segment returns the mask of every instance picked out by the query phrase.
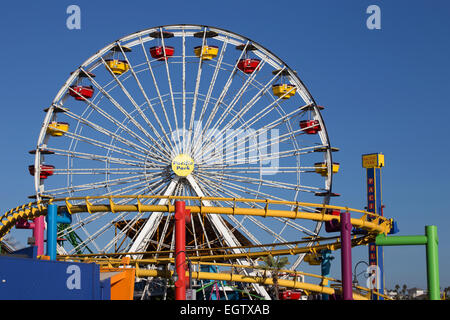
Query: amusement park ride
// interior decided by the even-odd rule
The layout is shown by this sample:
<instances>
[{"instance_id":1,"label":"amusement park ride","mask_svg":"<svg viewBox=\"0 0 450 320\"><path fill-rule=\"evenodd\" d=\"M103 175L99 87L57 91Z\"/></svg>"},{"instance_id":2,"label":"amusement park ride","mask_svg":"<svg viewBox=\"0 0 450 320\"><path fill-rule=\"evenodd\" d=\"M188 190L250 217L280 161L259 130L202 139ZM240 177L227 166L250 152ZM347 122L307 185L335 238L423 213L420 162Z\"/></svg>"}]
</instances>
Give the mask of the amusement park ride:
<instances>
[{"instance_id":1,"label":"amusement park ride","mask_svg":"<svg viewBox=\"0 0 450 320\"><path fill-rule=\"evenodd\" d=\"M41 293L40 299L186 299L186 291L191 299L273 299L272 287L287 288L278 295L284 300L321 294L323 299L384 299L382 245L397 228L394 221L383 216L381 198L381 169L384 165L383 154L363 155L363 166L367 169L368 195L368 211L330 205L331 198L339 195L332 192L333 175L339 171L339 163L333 161L333 153L339 150L331 146L321 111L325 108L318 106L298 75L273 53L249 38L219 28L196 25L169 25L144 30L124 37L104 47L73 71L45 112L45 116L35 149L31 150L35 161L27 168L34 178L35 192L29 203L10 210L0 218L0 239L14 228L33 229L32 246L13 255L0 257L0 263L9 280L0 285L0 299L33 299L33 294ZM373 288L355 287L352 283L351 247L369 244L369 263L379 267L373 278L382 280ZM342 280L328 277L333 250L341 250ZM289 256L288 265L271 268L262 262L267 257ZM308 274L300 270L302 262L321 266L322 275ZM25 281L16 271L26 267L30 276ZM25 282L33 284L25 296L21 288ZM433 242L423 235L420 245ZM42 276L43 270L52 270L53 276ZM306 282L305 277L317 279L318 284ZM87 273L91 282L83 282Z\"/></svg>"}]
</instances>

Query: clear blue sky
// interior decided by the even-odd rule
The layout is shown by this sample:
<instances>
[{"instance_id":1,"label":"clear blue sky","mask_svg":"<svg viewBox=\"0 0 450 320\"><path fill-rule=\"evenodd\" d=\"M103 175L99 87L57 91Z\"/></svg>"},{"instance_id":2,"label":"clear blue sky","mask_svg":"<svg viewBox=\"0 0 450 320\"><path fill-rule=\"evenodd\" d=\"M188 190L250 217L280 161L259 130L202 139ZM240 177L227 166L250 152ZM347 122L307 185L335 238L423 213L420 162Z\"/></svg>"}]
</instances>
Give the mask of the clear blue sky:
<instances>
[{"instance_id":1,"label":"clear blue sky","mask_svg":"<svg viewBox=\"0 0 450 320\"><path fill-rule=\"evenodd\" d=\"M150 27L168 24L187 23L215 26L244 35L271 50L299 74L318 104L326 106L323 114L332 144L342 150L335 156L342 169L335 177L334 191L343 195L333 203L359 208L365 207L365 173L361 165L361 154L379 152L385 153L386 166L383 170L383 195L386 215L399 221L400 235L423 234L425 225L437 224L440 238L441 287L450 286L450 224L448 199L449 191L449 111L448 95L450 87L450 3L444 0L422 1L331 0L301 1L179 1L43 1L2 2L0 25L2 74L0 90L3 114L0 118L2 181L0 188L0 208L2 212L25 202L33 192L33 181L26 168L33 160L27 151L34 148L44 114L41 110L48 106L69 74L87 58L107 44L125 35ZM385 248L385 267L387 287L392 288L397 284L426 288L425 249L421 247ZM72 3L81 7L81 30L67 30L66 25L66 9ZM381 7L381 30L369 30L366 26L366 9L371 3ZM354 262L367 258L367 247L354 249ZM339 276L340 265L337 252L332 275ZM317 267L307 271L321 272Z\"/></svg>"}]
</instances>

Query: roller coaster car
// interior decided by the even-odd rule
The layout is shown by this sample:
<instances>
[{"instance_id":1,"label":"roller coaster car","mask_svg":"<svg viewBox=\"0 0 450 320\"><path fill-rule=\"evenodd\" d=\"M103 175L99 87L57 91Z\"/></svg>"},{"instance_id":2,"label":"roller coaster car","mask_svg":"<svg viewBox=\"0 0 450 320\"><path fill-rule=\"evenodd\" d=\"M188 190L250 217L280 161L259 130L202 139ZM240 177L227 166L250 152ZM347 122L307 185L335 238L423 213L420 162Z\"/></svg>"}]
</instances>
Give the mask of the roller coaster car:
<instances>
[{"instance_id":1,"label":"roller coaster car","mask_svg":"<svg viewBox=\"0 0 450 320\"><path fill-rule=\"evenodd\" d=\"M174 52L174 47L170 46L154 46L149 49L150 53L152 57L153 58L159 61L164 60L165 60L169 57L173 56Z\"/></svg>"},{"instance_id":2,"label":"roller coaster car","mask_svg":"<svg viewBox=\"0 0 450 320\"><path fill-rule=\"evenodd\" d=\"M320 265L321 263L321 257L319 255L312 253L307 253L304 259L305 263L306 262L310 265Z\"/></svg>"},{"instance_id":3,"label":"roller coaster car","mask_svg":"<svg viewBox=\"0 0 450 320\"><path fill-rule=\"evenodd\" d=\"M55 166L51 165L41 165L40 168L40 179L45 179L52 175L53 175ZM33 165L31 165L27 168L29 169L29 173L33 176L35 175L35 166Z\"/></svg>"},{"instance_id":4,"label":"roller coaster car","mask_svg":"<svg viewBox=\"0 0 450 320\"><path fill-rule=\"evenodd\" d=\"M325 228L326 232L330 233L333 232L338 232L341 230L341 226L339 221L337 219L333 219L329 221L326 221L325 224ZM332 209L327 209L326 212L326 214L330 214L336 216L340 216L340 210Z\"/></svg>"},{"instance_id":5,"label":"roller coaster car","mask_svg":"<svg viewBox=\"0 0 450 320\"><path fill-rule=\"evenodd\" d=\"M53 122L48 125L47 132L49 134L52 136L63 136L65 132L67 132L69 128L69 124L65 122Z\"/></svg>"},{"instance_id":6,"label":"roller coaster car","mask_svg":"<svg viewBox=\"0 0 450 320\"><path fill-rule=\"evenodd\" d=\"M216 46L198 46L194 48L194 52L196 56L201 58L203 60L211 60L217 56L218 52L218 47Z\"/></svg>"},{"instance_id":7,"label":"roller coaster car","mask_svg":"<svg viewBox=\"0 0 450 320\"><path fill-rule=\"evenodd\" d=\"M360 228L356 228L355 226L352 230L352 234L355 235L367 235L368 233L368 231L364 229Z\"/></svg>"},{"instance_id":8,"label":"roller coaster car","mask_svg":"<svg viewBox=\"0 0 450 320\"><path fill-rule=\"evenodd\" d=\"M390 220L391 222L391 229L388 234L395 234L399 232L399 230L397 222L395 221L391 218Z\"/></svg>"},{"instance_id":9,"label":"roller coaster car","mask_svg":"<svg viewBox=\"0 0 450 320\"><path fill-rule=\"evenodd\" d=\"M129 69L129 65L127 61L123 60L112 59L110 60L105 60L106 63L109 68L112 72L112 73L116 75L120 75L128 71Z\"/></svg>"},{"instance_id":10,"label":"roller coaster car","mask_svg":"<svg viewBox=\"0 0 450 320\"><path fill-rule=\"evenodd\" d=\"M258 59L254 59L246 58L248 59L243 59L239 60L237 67L243 72L247 74L250 74L254 72L258 67L260 63L260 60Z\"/></svg>"},{"instance_id":11,"label":"roller coaster car","mask_svg":"<svg viewBox=\"0 0 450 320\"><path fill-rule=\"evenodd\" d=\"M272 87L273 94L282 99L288 99L295 95L296 91L296 87L294 85L290 84L274 84Z\"/></svg>"},{"instance_id":12,"label":"roller coaster car","mask_svg":"<svg viewBox=\"0 0 450 320\"><path fill-rule=\"evenodd\" d=\"M82 101L83 101L92 97L94 92L94 89L92 85L88 86L77 86L73 85L75 86L70 86L69 94L77 100Z\"/></svg>"},{"instance_id":13,"label":"roller coaster car","mask_svg":"<svg viewBox=\"0 0 450 320\"><path fill-rule=\"evenodd\" d=\"M321 128L318 120L301 120L299 124L301 129L304 129L304 132L307 134L317 134L320 130L321 132Z\"/></svg>"}]
</instances>

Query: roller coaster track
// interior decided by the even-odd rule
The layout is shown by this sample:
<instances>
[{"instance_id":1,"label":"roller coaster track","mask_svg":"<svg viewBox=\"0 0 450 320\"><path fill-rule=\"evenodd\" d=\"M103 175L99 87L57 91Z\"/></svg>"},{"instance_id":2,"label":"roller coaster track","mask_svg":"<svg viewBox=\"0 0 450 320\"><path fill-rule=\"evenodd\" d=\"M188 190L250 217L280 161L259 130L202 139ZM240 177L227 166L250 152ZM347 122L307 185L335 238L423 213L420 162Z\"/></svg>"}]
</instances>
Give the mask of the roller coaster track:
<instances>
[{"instance_id":1,"label":"roller coaster track","mask_svg":"<svg viewBox=\"0 0 450 320\"><path fill-rule=\"evenodd\" d=\"M52 199L33 202L11 209L0 217L0 239L6 235L15 225L19 220L30 220L42 215L46 215L48 203L58 204L58 212L67 212L71 215L79 213L111 212L113 214L119 212L175 212L174 200L180 200L184 201L191 200L198 201L199 205L189 205L185 207L193 213L208 214L245 215L267 217L279 217L295 219L303 219L324 222L334 220L341 220L339 216L327 214L327 209L335 209L351 212L351 223L354 227L367 231L365 235L353 236L352 241L352 246L364 245L372 241L376 235L382 233L387 234L391 228L391 220L367 211L338 206L291 201L206 197L166 196L145 196L136 196L80 197ZM239 248L249 249L238 253L228 253L230 248L226 247L220 248L225 254L191 256L192 263L204 264L208 263L220 265L216 262L244 258L258 259L265 256L294 255L305 253L314 253L324 249L337 250L341 246L339 237L332 237L328 238L316 237L314 246L298 246L307 241L298 241L294 243L295 247L275 249L276 246L287 245L287 243L269 244L248 246ZM146 264L159 265L173 263L173 258L160 255L170 253L170 251L145 252L146 256L154 254L155 258L128 260L127 264L135 265L137 277L171 277L172 271L168 270L142 269L138 267ZM226 273L192 272L192 278L197 279L204 279L253 283L268 285L273 284L273 278L256 276L245 276L240 274ZM94 262L106 267L118 266L123 265L125 253L94 254L63 256L57 256L61 260ZM337 280L314 275L310 275L321 279L321 284L312 284L294 280L279 279L278 284L282 286L320 293L331 294L336 293L336 289L325 285L328 281L340 282ZM166 205L143 205L140 200L149 199L161 199L165 198L169 200ZM205 200L228 203L228 206L206 206L202 205ZM134 199L136 203L123 205L115 203L119 199ZM264 203L264 208L246 208L238 205L251 205L256 203ZM354 293L354 299L367 299L366 295ZM284 270L293 275L305 274L298 271ZM271 247L271 250L250 251L261 247ZM232 269L245 267L240 265L228 264ZM369 289L358 287L358 289L370 293ZM92 204L92 200L104 202ZM312 212L304 210L308 207ZM250 268L258 268L257 265ZM131 253L127 252L128 258Z\"/></svg>"},{"instance_id":2,"label":"roller coaster track","mask_svg":"<svg viewBox=\"0 0 450 320\"><path fill-rule=\"evenodd\" d=\"M193 206L186 206L192 213L209 214L242 215L269 217L281 217L295 219L302 219L325 222L335 219L339 221L339 217L326 213L326 209L334 209L348 211L361 216L351 218L351 224L355 227L367 230L369 234L388 233L391 227L391 221L385 217L366 211L346 207L291 201L286 201L232 198L206 197L168 196L143 196L139 195L127 196L119 196L79 197L44 200L28 203L10 210L0 217L0 237L4 236L20 219L30 220L47 213L47 204L62 202L58 207L59 212L65 211L71 214L86 212L92 213L99 212L109 212L113 213L122 212L175 212L175 205L170 200L194 200L199 201L199 205ZM141 203L141 199L162 199L167 198L169 202L165 205L146 205ZM231 202L234 206L203 206L203 200L227 202ZM240 204L265 203L264 209L236 207ZM137 203L124 205L114 203L114 199L135 199ZM269 209L270 205L282 205L292 207L288 210ZM310 212L299 210L305 207L315 210L320 208L322 212ZM105 204L92 204L91 200L106 200ZM71 201L83 201L85 204L72 204Z\"/></svg>"}]
</instances>

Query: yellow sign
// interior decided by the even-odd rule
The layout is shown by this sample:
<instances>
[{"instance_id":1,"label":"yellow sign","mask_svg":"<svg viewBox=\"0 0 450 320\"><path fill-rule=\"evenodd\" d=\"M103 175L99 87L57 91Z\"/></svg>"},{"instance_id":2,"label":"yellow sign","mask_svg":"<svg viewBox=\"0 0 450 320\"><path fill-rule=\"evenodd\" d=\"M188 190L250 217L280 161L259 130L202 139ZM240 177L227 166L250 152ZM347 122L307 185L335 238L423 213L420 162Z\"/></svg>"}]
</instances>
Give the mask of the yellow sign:
<instances>
[{"instance_id":1,"label":"yellow sign","mask_svg":"<svg viewBox=\"0 0 450 320\"><path fill-rule=\"evenodd\" d=\"M381 154L371 154L363 155L362 158L362 166L365 168L380 168L384 166L384 155L380 153Z\"/></svg>"},{"instance_id":2,"label":"yellow sign","mask_svg":"<svg viewBox=\"0 0 450 320\"><path fill-rule=\"evenodd\" d=\"M178 154L172 161L172 169L176 175L180 176L181 177L187 177L194 169L194 162L192 158L189 155L185 154Z\"/></svg>"}]
</instances>

